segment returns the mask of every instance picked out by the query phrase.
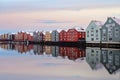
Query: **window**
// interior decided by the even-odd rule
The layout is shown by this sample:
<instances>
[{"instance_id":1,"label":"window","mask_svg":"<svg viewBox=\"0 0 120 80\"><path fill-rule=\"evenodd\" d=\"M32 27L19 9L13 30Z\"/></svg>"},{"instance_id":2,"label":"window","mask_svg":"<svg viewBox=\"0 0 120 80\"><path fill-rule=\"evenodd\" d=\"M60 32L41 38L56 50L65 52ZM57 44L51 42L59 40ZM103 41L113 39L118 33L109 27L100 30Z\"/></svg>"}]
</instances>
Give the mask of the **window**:
<instances>
[{"instance_id":1,"label":"window","mask_svg":"<svg viewBox=\"0 0 120 80\"><path fill-rule=\"evenodd\" d=\"M98 37L98 34L96 34L96 37Z\"/></svg>"},{"instance_id":2,"label":"window","mask_svg":"<svg viewBox=\"0 0 120 80\"><path fill-rule=\"evenodd\" d=\"M115 34L115 37L119 37L119 28L115 28L115 32L114 30Z\"/></svg>"},{"instance_id":3,"label":"window","mask_svg":"<svg viewBox=\"0 0 120 80\"><path fill-rule=\"evenodd\" d=\"M91 50L92 54L94 51L95 50Z\"/></svg>"},{"instance_id":4,"label":"window","mask_svg":"<svg viewBox=\"0 0 120 80\"><path fill-rule=\"evenodd\" d=\"M94 38L91 38L91 41L94 41Z\"/></svg>"},{"instance_id":5,"label":"window","mask_svg":"<svg viewBox=\"0 0 120 80\"><path fill-rule=\"evenodd\" d=\"M106 29L103 29L103 33L106 33Z\"/></svg>"},{"instance_id":6,"label":"window","mask_svg":"<svg viewBox=\"0 0 120 80\"><path fill-rule=\"evenodd\" d=\"M97 41L99 38L96 38Z\"/></svg>"},{"instance_id":7,"label":"window","mask_svg":"<svg viewBox=\"0 0 120 80\"><path fill-rule=\"evenodd\" d=\"M96 30L96 33L98 33L98 30Z\"/></svg>"},{"instance_id":8,"label":"window","mask_svg":"<svg viewBox=\"0 0 120 80\"><path fill-rule=\"evenodd\" d=\"M91 28L91 32L94 32L94 28Z\"/></svg>"},{"instance_id":9,"label":"window","mask_svg":"<svg viewBox=\"0 0 120 80\"><path fill-rule=\"evenodd\" d=\"M95 52L98 53L98 51ZM96 55L98 55L97 53Z\"/></svg>"},{"instance_id":10,"label":"window","mask_svg":"<svg viewBox=\"0 0 120 80\"><path fill-rule=\"evenodd\" d=\"M91 34L91 36L94 36L94 34Z\"/></svg>"},{"instance_id":11,"label":"window","mask_svg":"<svg viewBox=\"0 0 120 80\"><path fill-rule=\"evenodd\" d=\"M112 40L112 38L109 38L109 40Z\"/></svg>"}]
</instances>

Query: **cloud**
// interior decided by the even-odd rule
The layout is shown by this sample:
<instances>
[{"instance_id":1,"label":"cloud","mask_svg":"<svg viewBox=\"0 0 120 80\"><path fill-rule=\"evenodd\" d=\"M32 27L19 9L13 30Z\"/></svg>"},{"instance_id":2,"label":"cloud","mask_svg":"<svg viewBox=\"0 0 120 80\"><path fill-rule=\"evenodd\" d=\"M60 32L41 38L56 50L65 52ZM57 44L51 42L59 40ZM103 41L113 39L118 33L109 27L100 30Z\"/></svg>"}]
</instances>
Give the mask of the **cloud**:
<instances>
[{"instance_id":1,"label":"cloud","mask_svg":"<svg viewBox=\"0 0 120 80\"><path fill-rule=\"evenodd\" d=\"M64 23L72 23L74 21L63 21L51 20L37 20L37 23L49 24L53 24Z\"/></svg>"},{"instance_id":2,"label":"cloud","mask_svg":"<svg viewBox=\"0 0 120 80\"><path fill-rule=\"evenodd\" d=\"M66 9L79 10L84 8L95 7L101 7L106 6L104 7L108 6L110 7L111 6L118 6L120 5L120 1L118 0L109 0L109 2L104 0L96 0L98 1L94 0L90 0L92 1L86 0L0 0L0 12L12 12L16 11L14 12L23 11L27 11L42 10L49 10L62 9Z\"/></svg>"}]
</instances>

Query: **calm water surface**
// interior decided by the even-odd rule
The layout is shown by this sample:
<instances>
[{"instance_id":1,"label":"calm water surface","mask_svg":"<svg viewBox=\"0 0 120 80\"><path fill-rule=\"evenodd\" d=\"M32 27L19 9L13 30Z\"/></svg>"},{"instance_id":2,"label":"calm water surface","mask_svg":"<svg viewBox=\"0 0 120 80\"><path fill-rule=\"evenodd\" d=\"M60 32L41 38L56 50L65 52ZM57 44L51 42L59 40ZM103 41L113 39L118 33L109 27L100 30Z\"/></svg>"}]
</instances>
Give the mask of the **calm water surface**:
<instances>
[{"instance_id":1,"label":"calm water surface","mask_svg":"<svg viewBox=\"0 0 120 80\"><path fill-rule=\"evenodd\" d=\"M31 45L16 45L4 44L0 44L0 80L120 80L120 49L113 49L101 48L103 49L97 48L88 48L84 49L73 47L65 47L51 46Z\"/></svg>"}]
</instances>

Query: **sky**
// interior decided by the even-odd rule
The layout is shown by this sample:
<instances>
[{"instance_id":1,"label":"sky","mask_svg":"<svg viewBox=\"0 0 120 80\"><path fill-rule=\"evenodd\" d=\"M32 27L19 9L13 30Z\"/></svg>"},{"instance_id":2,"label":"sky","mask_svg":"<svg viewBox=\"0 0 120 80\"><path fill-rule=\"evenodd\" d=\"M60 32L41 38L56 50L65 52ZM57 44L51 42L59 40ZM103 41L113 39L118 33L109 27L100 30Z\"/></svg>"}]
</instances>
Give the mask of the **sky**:
<instances>
[{"instance_id":1,"label":"sky","mask_svg":"<svg viewBox=\"0 0 120 80\"><path fill-rule=\"evenodd\" d=\"M91 20L96 20L105 22L108 16L109 17L115 17L120 18L120 0L0 0L0 33L14 32L21 31L33 31L37 30L42 31L42 30L46 31L58 29L65 29L72 28L76 26L79 26L85 28L87 27Z\"/></svg>"}]
</instances>

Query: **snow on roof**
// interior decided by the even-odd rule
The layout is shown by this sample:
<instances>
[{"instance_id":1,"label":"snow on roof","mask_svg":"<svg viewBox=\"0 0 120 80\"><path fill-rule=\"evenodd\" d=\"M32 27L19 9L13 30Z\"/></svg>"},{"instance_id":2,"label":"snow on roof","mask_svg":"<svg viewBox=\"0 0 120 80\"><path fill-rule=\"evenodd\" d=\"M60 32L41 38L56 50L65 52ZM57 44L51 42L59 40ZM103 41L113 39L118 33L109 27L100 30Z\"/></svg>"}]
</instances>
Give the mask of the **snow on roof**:
<instances>
[{"instance_id":1,"label":"snow on roof","mask_svg":"<svg viewBox=\"0 0 120 80\"><path fill-rule=\"evenodd\" d=\"M103 26L103 22L99 21L93 20L91 21L94 22L97 26L102 27Z\"/></svg>"},{"instance_id":2,"label":"snow on roof","mask_svg":"<svg viewBox=\"0 0 120 80\"><path fill-rule=\"evenodd\" d=\"M39 32L40 31L36 30L34 31L32 32L35 33Z\"/></svg>"},{"instance_id":3,"label":"snow on roof","mask_svg":"<svg viewBox=\"0 0 120 80\"><path fill-rule=\"evenodd\" d=\"M115 17L111 17L114 21L120 25L120 19Z\"/></svg>"},{"instance_id":4,"label":"snow on roof","mask_svg":"<svg viewBox=\"0 0 120 80\"><path fill-rule=\"evenodd\" d=\"M47 33L44 31L41 32L45 35Z\"/></svg>"},{"instance_id":5,"label":"snow on roof","mask_svg":"<svg viewBox=\"0 0 120 80\"><path fill-rule=\"evenodd\" d=\"M28 34L30 34L30 32L25 32Z\"/></svg>"},{"instance_id":6,"label":"snow on roof","mask_svg":"<svg viewBox=\"0 0 120 80\"><path fill-rule=\"evenodd\" d=\"M19 31L24 33L26 31Z\"/></svg>"},{"instance_id":7,"label":"snow on roof","mask_svg":"<svg viewBox=\"0 0 120 80\"><path fill-rule=\"evenodd\" d=\"M52 31L46 31L47 34L47 32L52 33Z\"/></svg>"},{"instance_id":8,"label":"snow on roof","mask_svg":"<svg viewBox=\"0 0 120 80\"><path fill-rule=\"evenodd\" d=\"M63 30L61 29L57 29L58 32L61 32Z\"/></svg>"},{"instance_id":9,"label":"snow on roof","mask_svg":"<svg viewBox=\"0 0 120 80\"><path fill-rule=\"evenodd\" d=\"M67 32L69 29L62 29L61 32L63 30Z\"/></svg>"},{"instance_id":10,"label":"snow on roof","mask_svg":"<svg viewBox=\"0 0 120 80\"><path fill-rule=\"evenodd\" d=\"M33 36L33 33L32 32L28 34L32 35L30 36Z\"/></svg>"},{"instance_id":11,"label":"snow on roof","mask_svg":"<svg viewBox=\"0 0 120 80\"><path fill-rule=\"evenodd\" d=\"M80 32L85 32L85 31L82 27L76 26L73 28L70 29L75 29Z\"/></svg>"},{"instance_id":12,"label":"snow on roof","mask_svg":"<svg viewBox=\"0 0 120 80\"><path fill-rule=\"evenodd\" d=\"M81 32L85 32L85 30L81 27L75 27L76 30Z\"/></svg>"}]
</instances>

